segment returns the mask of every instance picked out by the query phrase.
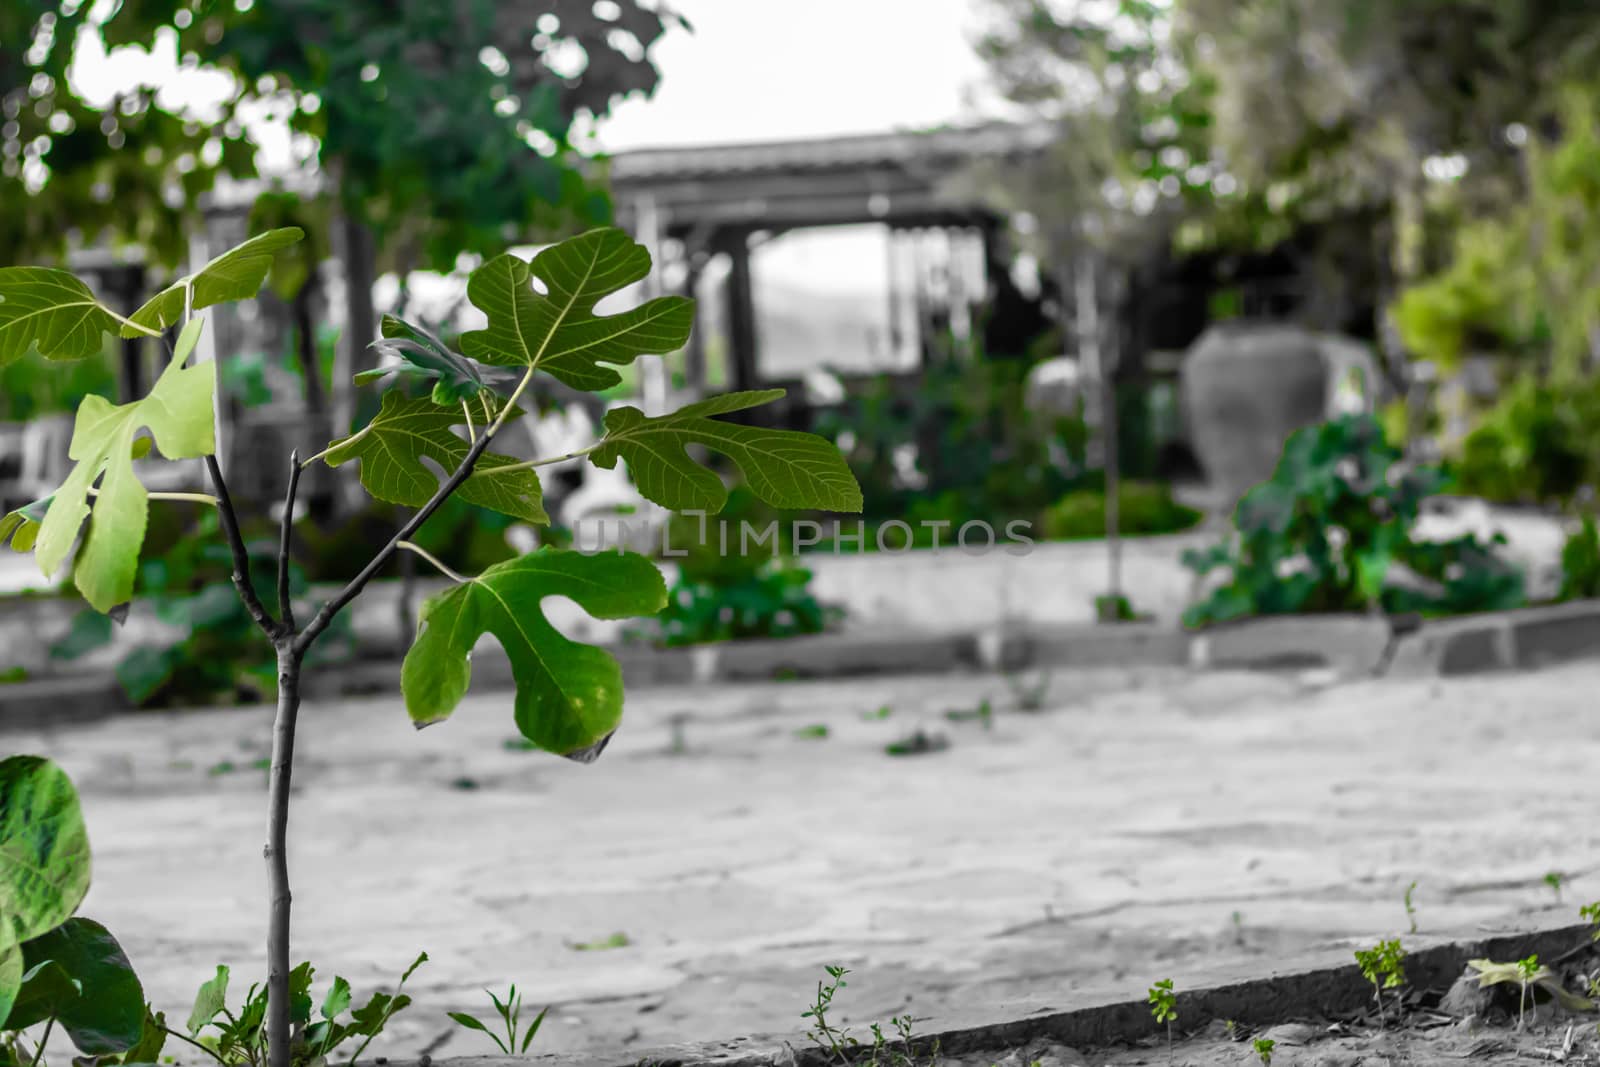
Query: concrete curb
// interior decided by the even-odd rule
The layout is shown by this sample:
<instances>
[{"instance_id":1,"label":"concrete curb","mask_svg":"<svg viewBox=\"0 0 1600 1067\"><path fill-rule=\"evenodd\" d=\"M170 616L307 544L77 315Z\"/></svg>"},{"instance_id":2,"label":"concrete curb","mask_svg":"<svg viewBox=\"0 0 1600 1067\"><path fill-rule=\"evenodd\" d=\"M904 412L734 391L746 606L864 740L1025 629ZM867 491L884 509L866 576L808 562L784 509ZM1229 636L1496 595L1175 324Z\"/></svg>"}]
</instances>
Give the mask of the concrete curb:
<instances>
[{"instance_id":1,"label":"concrete curb","mask_svg":"<svg viewBox=\"0 0 1600 1067\"><path fill-rule=\"evenodd\" d=\"M1600 601L1588 600L1430 622L1399 640L1388 674L1395 677L1457 676L1516 669L1535 669L1600 656Z\"/></svg>"},{"instance_id":2,"label":"concrete curb","mask_svg":"<svg viewBox=\"0 0 1600 1067\"><path fill-rule=\"evenodd\" d=\"M1353 1014L1370 1007L1374 990L1353 962L1329 967L1325 951L1320 964L1301 962L1267 977L1255 977L1176 994L1181 1035L1201 1031L1211 1022L1230 1019L1251 1027ZM1045 1013L1005 1021L959 1020L941 1030L915 1037L920 1048L938 1041L942 1055L998 1053L1048 1040L1085 1052L1132 1044L1159 1033L1152 1020L1147 1000L1107 1002L1069 1011ZM434 1067L522 1067L559 1062L567 1067L826 1067L829 1058L810 1048L793 1047L794 1038L766 1035L613 1054L579 1053L516 1059L498 1056L464 1057L433 1061ZM1541 959L1555 959L1589 940L1593 928L1582 924L1557 929L1444 942L1410 952L1404 964L1411 987L1446 991L1471 959L1516 960L1537 952ZM392 1061L390 1067L418 1067L418 1061Z\"/></svg>"},{"instance_id":3,"label":"concrete curb","mask_svg":"<svg viewBox=\"0 0 1600 1067\"><path fill-rule=\"evenodd\" d=\"M666 649L639 644L611 646L628 687L1045 668L1129 667L1266 670L1323 667L1343 677L1425 678L1517 669L1530 670L1600 655L1600 600L1577 602L1428 622L1406 633L1399 621L1377 616L1290 616L1246 620L1190 632L1154 624L1015 624L971 633L864 633L848 631L777 640L751 640ZM97 672L0 685L0 729L96 719L128 708L111 672ZM400 648L382 647L362 661L306 674L304 697L315 701L397 692ZM473 659L474 682L480 689L512 686L511 667L497 644L488 641Z\"/></svg>"}]
</instances>

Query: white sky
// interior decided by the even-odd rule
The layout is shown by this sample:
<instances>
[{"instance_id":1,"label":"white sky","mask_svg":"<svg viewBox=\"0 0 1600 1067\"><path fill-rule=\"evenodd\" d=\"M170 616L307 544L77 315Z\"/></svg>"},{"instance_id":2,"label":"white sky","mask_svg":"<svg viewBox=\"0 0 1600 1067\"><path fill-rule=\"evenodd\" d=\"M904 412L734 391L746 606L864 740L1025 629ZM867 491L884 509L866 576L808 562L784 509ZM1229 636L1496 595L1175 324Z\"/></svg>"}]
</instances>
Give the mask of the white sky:
<instances>
[{"instance_id":1,"label":"white sky","mask_svg":"<svg viewBox=\"0 0 1600 1067\"><path fill-rule=\"evenodd\" d=\"M963 90L982 82L983 69L970 44L979 20L972 0L689 0L676 0L676 6L695 27L693 35L676 29L653 50L662 79L653 99L628 101L600 128L598 140L608 149L781 139L885 131L976 117L963 107Z\"/></svg>"}]
</instances>

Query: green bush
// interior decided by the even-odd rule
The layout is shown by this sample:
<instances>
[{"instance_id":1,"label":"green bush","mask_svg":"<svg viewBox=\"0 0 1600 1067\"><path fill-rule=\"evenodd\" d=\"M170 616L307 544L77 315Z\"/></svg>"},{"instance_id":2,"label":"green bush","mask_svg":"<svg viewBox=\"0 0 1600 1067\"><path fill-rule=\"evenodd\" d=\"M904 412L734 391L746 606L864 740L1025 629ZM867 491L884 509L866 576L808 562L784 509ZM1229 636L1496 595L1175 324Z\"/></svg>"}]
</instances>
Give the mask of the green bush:
<instances>
[{"instance_id":1,"label":"green bush","mask_svg":"<svg viewBox=\"0 0 1600 1067\"><path fill-rule=\"evenodd\" d=\"M748 638L781 638L818 633L844 616L839 608L821 604L809 590L812 573L785 560L772 560L760 566L753 575L721 583L680 578L669 591L667 607L655 618L654 633L642 631L670 647Z\"/></svg>"},{"instance_id":2,"label":"green bush","mask_svg":"<svg viewBox=\"0 0 1600 1067\"><path fill-rule=\"evenodd\" d=\"M1118 532L1124 535L1145 536L1175 533L1193 528L1204 519L1203 513L1174 501L1168 485L1148 482L1124 482L1118 488ZM1103 487L1091 487L1070 492L1044 512L1041 524L1041 535L1048 540L1075 540L1104 538L1106 530L1106 495Z\"/></svg>"},{"instance_id":3,"label":"green bush","mask_svg":"<svg viewBox=\"0 0 1600 1067\"><path fill-rule=\"evenodd\" d=\"M1512 607L1523 602L1523 576L1472 534L1443 542L1419 542L1411 537L1422 500L1445 489L1447 477L1437 468L1402 469L1399 452L1387 442L1378 419L1360 414L1299 430L1288 439L1272 479L1250 490L1238 504L1230 537L1208 551L1187 550L1183 563L1202 578L1222 570L1228 579L1185 612L1185 624L1197 626L1252 616L1294 613L1386 611L1452 614ZM1434 588L1405 588L1387 581L1396 564L1410 570Z\"/></svg>"},{"instance_id":4,"label":"green bush","mask_svg":"<svg viewBox=\"0 0 1600 1067\"><path fill-rule=\"evenodd\" d=\"M1588 599L1600 597L1600 535L1593 514L1584 514L1580 529L1571 534L1563 546L1561 557L1562 582L1558 596L1559 600Z\"/></svg>"},{"instance_id":5,"label":"green bush","mask_svg":"<svg viewBox=\"0 0 1600 1067\"><path fill-rule=\"evenodd\" d=\"M1541 504L1568 502L1583 486L1596 484L1600 467L1600 384L1589 383L1576 387L1557 388L1524 376L1511 384L1464 439L1453 469L1459 491L1497 502Z\"/></svg>"}]
</instances>

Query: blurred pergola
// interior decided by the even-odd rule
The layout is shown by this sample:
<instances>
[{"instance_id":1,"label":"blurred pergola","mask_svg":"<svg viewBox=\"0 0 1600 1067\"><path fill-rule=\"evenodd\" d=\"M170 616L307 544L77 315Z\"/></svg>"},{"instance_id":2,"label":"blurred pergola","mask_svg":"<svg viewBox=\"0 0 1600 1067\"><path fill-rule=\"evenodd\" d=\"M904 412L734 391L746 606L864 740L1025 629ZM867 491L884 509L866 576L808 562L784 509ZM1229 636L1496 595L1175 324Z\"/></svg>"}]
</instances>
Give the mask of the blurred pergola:
<instances>
[{"instance_id":1,"label":"blurred pergola","mask_svg":"<svg viewBox=\"0 0 1600 1067\"><path fill-rule=\"evenodd\" d=\"M617 154L610 162L610 181L618 223L656 251L655 288L693 294L703 271L715 255L726 254L730 260L725 329L729 344L729 385L736 390L758 385L754 294L750 255L756 242L796 229L881 223L892 231L931 228L972 228L982 234L985 264L994 263L996 236L1004 221L958 180L975 161L1032 156L1058 135L1048 126L993 123L974 127L815 139L636 150ZM690 390L703 393L706 369L703 333L697 329L686 355L686 376ZM667 286L662 279L676 275L682 280Z\"/></svg>"}]
</instances>

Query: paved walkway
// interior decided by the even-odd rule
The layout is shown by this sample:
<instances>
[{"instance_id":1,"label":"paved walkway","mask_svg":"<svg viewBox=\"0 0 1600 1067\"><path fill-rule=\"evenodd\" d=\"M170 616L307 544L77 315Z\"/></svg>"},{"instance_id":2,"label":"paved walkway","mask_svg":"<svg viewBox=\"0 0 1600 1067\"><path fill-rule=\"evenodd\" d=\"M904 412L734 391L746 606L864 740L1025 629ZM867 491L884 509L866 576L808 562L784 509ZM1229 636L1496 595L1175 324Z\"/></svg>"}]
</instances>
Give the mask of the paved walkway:
<instances>
[{"instance_id":1,"label":"paved walkway","mask_svg":"<svg viewBox=\"0 0 1600 1067\"><path fill-rule=\"evenodd\" d=\"M1159 976L1188 985L1223 966L1265 974L1287 955L1406 932L1401 893L1414 879L1421 931L1461 930L1523 910L1523 924L1575 922L1577 904L1600 896L1600 832L1593 810L1600 741L1594 717L1600 665L1467 682L1373 683L1314 690L1287 676L1102 673L1055 677L1043 712L1013 712L1003 678L962 677L643 691L631 698L628 725L591 767L504 747L513 732L504 699L470 698L452 721L418 734L389 700L306 708L293 824L297 953L369 990L426 948L433 960L415 978L416 1006L398 1021L388 1054L486 1052L482 1035L455 1034L443 1012L488 1005L480 990L516 981L533 1005L555 1004L540 1043L545 1051L612 1049L803 1029L800 1011L828 962L855 969L838 1009L858 1025L910 1007L927 1033L953 1012L1024 1013L1142 992ZM261 874L264 774L249 765L267 751L268 710L129 715L103 725L36 734L0 733L0 748L53 755L80 783L95 848L95 884L84 910L117 931L158 1005L179 1019L217 961L257 976L265 923ZM883 746L920 725L950 738L946 751L891 758ZM943 716L988 695L1000 709L990 728ZM1554 868L1570 875L1562 908L1528 914L1554 902L1540 878ZM671 752L672 715L687 711L683 752ZM625 948L576 949L623 932ZM796 737L809 724L829 726L826 740ZM225 760L244 770L207 773Z\"/></svg>"}]
</instances>

